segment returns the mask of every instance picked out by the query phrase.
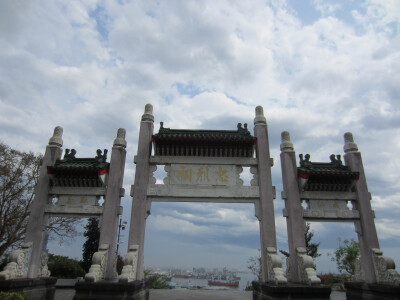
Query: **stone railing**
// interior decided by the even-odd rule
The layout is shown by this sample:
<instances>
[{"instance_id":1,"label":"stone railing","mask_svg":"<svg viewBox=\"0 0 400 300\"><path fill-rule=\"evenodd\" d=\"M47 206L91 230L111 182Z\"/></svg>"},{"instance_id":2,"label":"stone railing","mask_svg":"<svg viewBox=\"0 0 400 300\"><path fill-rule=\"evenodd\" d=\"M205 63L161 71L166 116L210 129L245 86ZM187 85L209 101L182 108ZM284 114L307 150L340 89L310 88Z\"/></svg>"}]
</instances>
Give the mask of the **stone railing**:
<instances>
[{"instance_id":1,"label":"stone railing","mask_svg":"<svg viewBox=\"0 0 400 300\"><path fill-rule=\"evenodd\" d=\"M138 255L139 245L130 245L129 248L128 252L125 256L124 261L124 265L122 271L120 276L119 274L119 282L127 282L134 281L136 278L137 267Z\"/></svg>"},{"instance_id":2,"label":"stone railing","mask_svg":"<svg viewBox=\"0 0 400 300\"><path fill-rule=\"evenodd\" d=\"M109 245L107 244L103 244L99 246L99 251L94 253L92 260L92 264L90 268L88 273L85 276L85 281L90 282L95 282L104 279L105 272L105 268L107 261L107 257Z\"/></svg>"}]
</instances>

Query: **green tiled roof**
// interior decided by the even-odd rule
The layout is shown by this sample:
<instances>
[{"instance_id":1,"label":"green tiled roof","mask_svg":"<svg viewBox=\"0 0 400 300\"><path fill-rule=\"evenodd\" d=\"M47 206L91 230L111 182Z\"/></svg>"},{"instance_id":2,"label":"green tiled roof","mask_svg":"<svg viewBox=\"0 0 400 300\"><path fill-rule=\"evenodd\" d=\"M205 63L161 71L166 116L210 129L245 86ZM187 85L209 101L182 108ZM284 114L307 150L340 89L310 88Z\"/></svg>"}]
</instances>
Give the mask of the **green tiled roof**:
<instances>
[{"instance_id":1,"label":"green tiled roof","mask_svg":"<svg viewBox=\"0 0 400 300\"><path fill-rule=\"evenodd\" d=\"M240 122L238 125L237 130L201 130L179 129L172 129L163 127L163 121L159 124L161 124L158 134L153 135L153 139L158 140L170 139L173 140L211 140L244 141L249 141L253 142L257 139L251 135L247 128L247 124L244 124L244 128Z\"/></svg>"},{"instance_id":2,"label":"green tiled roof","mask_svg":"<svg viewBox=\"0 0 400 300\"><path fill-rule=\"evenodd\" d=\"M64 158L61 160L57 160L53 166L48 166L47 169L51 179L51 183L56 186L85 186L98 187L104 184L100 176L108 173L110 163L106 162L107 156L107 150L105 149L103 155L100 149L97 150L97 156L93 158L75 158L76 151L74 149L70 150L66 148Z\"/></svg>"},{"instance_id":3,"label":"green tiled roof","mask_svg":"<svg viewBox=\"0 0 400 300\"><path fill-rule=\"evenodd\" d=\"M242 127L241 122L237 126L237 130L201 130L179 129L163 128L163 122L161 122L159 132L153 136L153 141L156 155L194 156L236 156L247 157L252 156L254 151L253 147L257 139L251 135L247 128L247 123Z\"/></svg>"},{"instance_id":4,"label":"green tiled roof","mask_svg":"<svg viewBox=\"0 0 400 300\"><path fill-rule=\"evenodd\" d=\"M330 157L331 161L330 163L320 162L310 162L310 154L306 154L304 158L302 154L300 154L300 166L297 168L300 181L303 181L302 188L305 191L316 191L343 192L350 191L355 180L358 180L359 173L351 171L350 167L343 165L340 155L335 156L333 153Z\"/></svg>"},{"instance_id":5,"label":"green tiled roof","mask_svg":"<svg viewBox=\"0 0 400 300\"><path fill-rule=\"evenodd\" d=\"M340 154L335 157L334 153L330 156L331 162L328 163L324 162L310 162L310 155L306 154L304 160L302 154L300 154L300 165L298 168L298 173L300 174L319 175L346 176L354 177L358 176L358 172L352 172L350 167L343 165Z\"/></svg>"}]
</instances>

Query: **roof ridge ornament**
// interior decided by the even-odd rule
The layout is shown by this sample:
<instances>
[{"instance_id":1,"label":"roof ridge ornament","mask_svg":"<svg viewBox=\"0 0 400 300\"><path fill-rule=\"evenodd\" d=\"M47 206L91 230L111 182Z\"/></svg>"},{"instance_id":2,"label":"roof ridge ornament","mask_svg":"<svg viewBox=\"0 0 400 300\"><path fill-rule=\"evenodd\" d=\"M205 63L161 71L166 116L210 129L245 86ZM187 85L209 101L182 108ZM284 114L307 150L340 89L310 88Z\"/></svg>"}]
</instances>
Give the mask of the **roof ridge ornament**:
<instances>
[{"instance_id":1,"label":"roof ridge ornament","mask_svg":"<svg viewBox=\"0 0 400 300\"><path fill-rule=\"evenodd\" d=\"M294 147L293 144L290 139L290 133L287 131L283 131L281 134L281 143L280 148L282 152L289 152L294 151Z\"/></svg>"},{"instance_id":2,"label":"roof ridge ornament","mask_svg":"<svg viewBox=\"0 0 400 300\"><path fill-rule=\"evenodd\" d=\"M75 149L65 149L65 153L63 159L66 160L73 159L77 158L75 156L77 152Z\"/></svg>"},{"instance_id":3,"label":"roof ridge ornament","mask_svg":"<svg viewBox=\"0 0 400 300\"><path fill-rule=\"evenodd\" d=\"M344 134L344 138L345 144L343 148L345 153L351 153L358 152L358 147L354 140L353 136L351 132L347 132Z\"/></svg>"},{"instance_id":4,"label":"roof ridge ornament","mask_svg":"<svg viewBox=\"0 0 400 300\"><path fill-rule=\"evenodd\" d=\"M107 158L108 149L104 149L104 153L103 155L101 149L97 149L96 154L97 152L97 156L94 158L96 159L100 162L106 162Z\"/></svg>"},{"instance_id":5,"label":"roof ridge ornament","mask_svg":"<svg viewBox=\"0 0 400 300\"><path fill-rule=\"evenodd\" d=\"M300 166L304 167L308 167L312 165L311 161L310 160L310 154L306 154L303 159L303 154L299 154L300 162Z\"/></svg>"},{"instance_id":6,"label":"roof ridge ornament","mask_svg":"<svg viewBox=\"0 0 400 300\"><path fill-rule=\"evenodd\" d=\"M343 164L342 160L341 159L341 155L336 155L336 159L335 156L335 154L331 154L330 157L330 158L332 165L337 166L342 166Z\"/></svg>"},{"instance_id":7,"label":"roof ridge ornament","mask_svg":"<svg viewBox=\"0 0 400 300\"><path fill-rule=\"evenodd\" d=\"M63 143L62 136L63 132L63 128L60 126L58 126L54 128L53 136L49 139L49 146L54 147L62 147Z\"/></svg>"}]
</instances>

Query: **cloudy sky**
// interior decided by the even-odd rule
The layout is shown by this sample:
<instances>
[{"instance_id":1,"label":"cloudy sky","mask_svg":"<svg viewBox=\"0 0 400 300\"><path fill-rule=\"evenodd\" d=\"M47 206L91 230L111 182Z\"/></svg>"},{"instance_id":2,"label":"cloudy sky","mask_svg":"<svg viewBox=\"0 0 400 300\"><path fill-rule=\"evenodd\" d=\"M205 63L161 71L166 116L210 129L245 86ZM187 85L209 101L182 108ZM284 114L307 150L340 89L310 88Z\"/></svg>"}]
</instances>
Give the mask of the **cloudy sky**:
<instances>
[{"instance_id":1,"label":"cloudy sky","mask_svg":"<svg viewBox=\"0 0 400 300\"><path fill-rule=\"evenodd\" d=\"M146 103L153 103L156 133L162 120L165 127L196 129L235 129L238 122L247 123L252 132L255 106L262 105L268 122L271 154L275 161L273 169L273 184L278 188L275 202L278 248L287 249L286 221L282 216L283 202L279 195L282 189L279 155L280 133L289 130L297 153L311 153L311 161L329 161L329 154L343 154L343 134L351 130L362 153L382 250L400 265L400 172L400 100L400 38L399 34L400 4L399 0L337 1L312 0L262 1L41 1L16 1L0 1L0 140L20 150L42 153L56 125L64 127L64 148L76 148L78 157L93 157L97 148L111 148L118 128L126 128L128 142L124 186L129 192L135 173L133 158L137 149L138 126ZM145 251L145 266L214 267L246 268L248 258L256 255L259 248L259 229L252 204L206 204L154 203L147 224ZM352 224L313 223L311 227L324 255L316 261L318 272L335 271L335 266L325 254L338 246L337 237L356 238ZM78 239L69 245L52 242L49 247L53 253L79 257L83 239ZM125 220L129 221L131 200L127 192L122 201ZM128 234L124 231L121 252L126 252Z\"/></svg>"}]
</instances>

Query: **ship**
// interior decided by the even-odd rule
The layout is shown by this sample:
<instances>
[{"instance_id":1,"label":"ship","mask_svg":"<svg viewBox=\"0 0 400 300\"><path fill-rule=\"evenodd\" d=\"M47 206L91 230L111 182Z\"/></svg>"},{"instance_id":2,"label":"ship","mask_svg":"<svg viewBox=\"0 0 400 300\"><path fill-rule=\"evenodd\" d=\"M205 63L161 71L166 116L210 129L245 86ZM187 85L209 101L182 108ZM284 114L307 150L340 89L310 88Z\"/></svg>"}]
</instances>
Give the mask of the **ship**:
<instances>
[{"instance_id":1,"label":"ship","mask_svg":"<svg viewBox=\"0 0 400 300\"><path fill-rule=\"evenodd\" d=\"M209 280L208 283L209 286L224 286L233 287L237 287L239 286L239 282L237 281L233 281L227 282L217 281Z\"/></svg>"}]
</instances>

